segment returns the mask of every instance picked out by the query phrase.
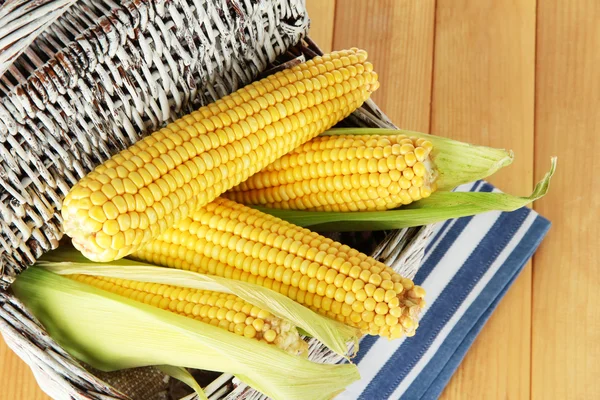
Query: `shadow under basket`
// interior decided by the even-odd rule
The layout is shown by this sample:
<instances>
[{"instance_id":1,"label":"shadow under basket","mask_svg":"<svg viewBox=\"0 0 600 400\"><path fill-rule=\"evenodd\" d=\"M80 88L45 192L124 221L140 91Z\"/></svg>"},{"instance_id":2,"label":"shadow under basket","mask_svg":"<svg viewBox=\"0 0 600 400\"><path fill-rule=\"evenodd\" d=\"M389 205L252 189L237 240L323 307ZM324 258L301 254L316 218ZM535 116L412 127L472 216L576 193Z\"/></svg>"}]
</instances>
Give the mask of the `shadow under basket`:
<instances>
[{"instance_id":1,"label":"shadow under basket","mask_svg":"<svg viewBox=\"0 0 600 400\"><path fill-rule=\"evenodd\" d=\"M17 275L45 252L58 246L62 233L59 207L65 194L79 178L112 155L168 122L217 99L256 79L322 54L318 46L306 36L309 23L303 0L269 0L259 5L226 0L202 3L190 0L137 0L117 4L107 1L22 0L0 6L0 27L28 13L32 15L29 32L39 35L14 56L0 81L0 269L0 331L9 347L30 366L41 388L55 399L133 399L148 400L193 398L190 388L152 367L139 368L109 373L97 371L78 362L52 340L38 321L10 291L10 285ZM433 225L395 231L337 233L328 231L325 235L375 257L408 278L414 277L421 263ZM190 370L210 399L262 399L266 397L227 374ZM338 125L349 127L397 128L374 103L370 100ZM309 360L336 364L341 358L314 339L309 338ZM45 20L33 12L47 6ZM202 29L201 24L214 28L213 33ZM66 10L64 3L75 3ZM0 64L9 62L0 56Z\"/></svg>"}]
</instances>

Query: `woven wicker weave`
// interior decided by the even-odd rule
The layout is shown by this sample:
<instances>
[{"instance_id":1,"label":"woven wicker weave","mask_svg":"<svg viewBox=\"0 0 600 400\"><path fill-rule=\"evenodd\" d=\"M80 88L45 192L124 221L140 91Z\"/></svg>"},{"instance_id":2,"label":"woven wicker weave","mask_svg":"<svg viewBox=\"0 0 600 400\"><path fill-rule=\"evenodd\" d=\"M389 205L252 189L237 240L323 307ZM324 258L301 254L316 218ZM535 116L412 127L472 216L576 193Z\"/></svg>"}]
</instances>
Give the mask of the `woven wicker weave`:
<instances>
[{"instance_id":1,"label":"woven wicker weave","mask_svg":"<svg viewBox=\"0 0 600 400\"><path fill-rule=\"evenodd\" d=\"M154 0L130 0L119 5L109 0L81 0L66 12L21 55L2 77L0 88L0 186L4 189L0 201L0 249L3 271L0 283L9 284L23 267L32 263L44 252L56 247L62 235L60 210L61 200L71 186L97 165L164 123L233 91L252 80L291 45L295 44L306 31L308 21L300 0L261 2Z\"/></svg>"},{"instance_id":2,"label":"woven wicker weave","mask_svg":"<svg viewBox=\"0 0 600 400\"><path fill-rule=\"evenodd\" d=\"M308 20L303 0L132 0L121 3L108 0L13 0L0 5L0 187L0 330L9 346L31 367L41 387L56 399L172 399L180 397L163 374L152 367L108 374L86 369L59 347L7 288L20 272L45 252L57 246L62 236L60 205L70 187L95 166L163 124L237 89L259 76L321 54L319 48L307 38ZM329 234L336 239L351 244L362 243L362 251L368 251L406 276L412 277L420 264L432 227L403 229L392 233ZM256 399L265 397L223 374L206 388L211 399L224 397ZM373 102L369 101L342 123L350 126L395 127ZM335 362L339 359L316 341L311 341L310 359L322 362Z\"/></svg>"}]
</instances>

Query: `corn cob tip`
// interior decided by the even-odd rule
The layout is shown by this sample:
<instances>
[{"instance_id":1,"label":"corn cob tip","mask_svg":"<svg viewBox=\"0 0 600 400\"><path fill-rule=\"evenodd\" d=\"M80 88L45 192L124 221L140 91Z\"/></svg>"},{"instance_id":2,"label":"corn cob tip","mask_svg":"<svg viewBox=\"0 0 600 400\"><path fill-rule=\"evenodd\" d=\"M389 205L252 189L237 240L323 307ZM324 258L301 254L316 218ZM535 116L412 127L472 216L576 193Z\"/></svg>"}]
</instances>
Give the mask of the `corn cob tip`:
<instances>
[{"instance_id":1,"label":"corn cob tip","mask_svg":"<svg viewBox=\"0 0 600 400\"><path fill-rule=\"evenodd\" d=\"M83 254L87 258L93 261L98 262L108 261L124 257L126 253L110 249L103 249L98 246L95 239L97 232L89 223L87 224L82 223L82 219L77 218L73 218L63 211L69 207L63 207L62 217L64 222L63 227L65 231L72 239L73 246ZM65 203L68 206L71 202L68 196Z\"/></svg>"}]
</instances>

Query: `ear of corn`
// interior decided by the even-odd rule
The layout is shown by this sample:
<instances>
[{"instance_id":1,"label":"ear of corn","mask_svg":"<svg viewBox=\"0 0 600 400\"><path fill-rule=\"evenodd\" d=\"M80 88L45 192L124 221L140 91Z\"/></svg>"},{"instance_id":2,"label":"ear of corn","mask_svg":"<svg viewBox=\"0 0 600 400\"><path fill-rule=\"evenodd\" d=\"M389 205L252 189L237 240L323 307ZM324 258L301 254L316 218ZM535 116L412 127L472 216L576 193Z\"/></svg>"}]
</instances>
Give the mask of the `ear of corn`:
<instances>
[{"instance_id":1,"label":"ear of corn","mask_svg":"<svg viewBox=\"0 0 600 400\"><path fill-rule=\"evenodd\" d=\"M93 261L109 261L126 256L185 217L288 152L332 126L361 105L378 86L377 77L363 50L351 49L316 58L263 79L174 122L116 155L86 176L69 192L64 201L62 210L65 232L73 238L73 244Z\"/></svg>"},{"instance_id":2,"label":"ear of corn","mask_svg":"<svg viewBox=\"0 0 600 400\"><path fill-rule=\"evenodd\" d=\"M287 210L264 207L254 207L258 210L303 227L307 227L314 231L335 231L339 232L350 231L366 231L387 230L426 225L443 221L454 218L469 216L491 211L498 211L511 212L545 196L549 189L551 179L555 172L557 159L553 156L549 172L538 182L530 195L522 197L502 193L443 191L439 190L427 198L393 210L364 212L329 212L294 210Z\"/></svg>"},{"instance_id":3,"label":"ear of corn","mask_svg":"<svg viewBox=\"0 0 600 400\"><path fill-rule=\"evenodd\" d=\"M224 194L224 197L249 205L259 205L272 208L320 211L352 211L385 210L408 204L430 196L437 188L437 173L429 156L434 144L426 139L401 135L365 135L361 136L322 136L315 138L277 160L256 174Z\"/></svg>"},{"instance_id":4,"label":"ear of corn","mask_svg":"<svg viewBox=\"0 0 600 400\"><path fill-rule=\"evenodd\" d=\"M224 194L223 197L235 200L298 225L320 231L384 230L424 225L494 210L513 211L544 196L556 167L556 158L552 158L550 172L539 182L531 195L519 197L498 193L472 193L450 192L455 186L485 178L512 162L513 156L510 151L479 146L421 133L399 130L359 128L335 128L304 144Z\"/></svg>"},{"instance_id":5,"label":"ear of corn","mask_svg":"<svg viewBox=\"0 0 600 400\"><path fill-rule=\"evenodd\" d=\"M272 345L229 332L221 328L106 291L50 272L33 266L23 273L12 286L15 293L44 325L52 337L68 352L93 367L106 371L151 365L171 365L230 373L273 399L302 400L309 398L329 399L359 377L356 366L351 364L334 365L313 363L302 357L294 356ZM294 377L292 385L289 380L290 375Z\"/></svg>"},{"instance_id":6,"label":"ear of corn","mask_svg":"<svg viewBox=\"0 0 600 400\"><path fill-rule=\"evenodd\" d=\"M124 291L128 298L135 294L135 299L177 312L197 317L206 322L220 325L222 318L214 320L214 313L231 306L229 299L224 302L212 296L194 295L198 291L230 295L235 294L239 299L234 302L234 312L241 305L246 316L257 319L255 315L260 312L271 314L280 321L287 321L286 326L298 327L311 336L319 340L333 351L343 356L347 354L349 341L357 342L358 330L324 317L297 303L281 294L254 284L215 276L209 276L195 272L163 268L126 259L105 263L97 263L91 262L77 252L64 247L44 255L37 265L58 274L70 276L79 275L78 279L93 279L98 287L106 285L111 292ZM264 324L252 321L257 333L268 330L268 325L281 329L282 323L273 324L268 321ZM211 301L219 301L219 309L212 309ZM210 308L197 304L209 301ZM299 348L301 344L292 346L292 349ZM232 313L228 314L230 318L236 316ZM127 283L114 284L118 281Z\"/></svg>"},{"instance_id":7,"label":"ear of corn","mask_svg":"<svg viewBox=\"0 0 600 400\"><path fill-rule=\"evenodd\" d=\"M197 211L131 256L141 260L164 266L194 271L243 281L262 286L285 295L317 312L359 329L364 333L394 338L413 335L418 325L417 318L424 303L424 290L383 264L342 244L268 215L226 199L220 198Z\"/></svg>"},{"instance_id":8,"label":"ear of corn","mask_svg":"<svg viewBox=\"0 0 600 400\"><path fill-rule=\"evenodd\" d=\"M300 337L296 328L286 321L274 316L270 313L246 302L234 294L221 293L207 290L198 290L162 284L89 275L70 275L71 279L165 310L170 311L221 328L238 335L272 344L292 354L304 354L308 349L307 344Z\"/></svg>"},{"instance_id":9,"label":"ear of corn","mask_svg":"<svg viewBox=\"0 0 600 400\"><path fill-rule=\"evenodd\" d=\"M435 136L400 130L359 128L343 128L330 130L293 150L223 195L244 204L280 209L345 212L350 211L382 211L404 206L428 197L437 190L450 190L461 184L485 178L513 161L512 153L508 151L473 145Z\"/></svg>"}]
</instances>

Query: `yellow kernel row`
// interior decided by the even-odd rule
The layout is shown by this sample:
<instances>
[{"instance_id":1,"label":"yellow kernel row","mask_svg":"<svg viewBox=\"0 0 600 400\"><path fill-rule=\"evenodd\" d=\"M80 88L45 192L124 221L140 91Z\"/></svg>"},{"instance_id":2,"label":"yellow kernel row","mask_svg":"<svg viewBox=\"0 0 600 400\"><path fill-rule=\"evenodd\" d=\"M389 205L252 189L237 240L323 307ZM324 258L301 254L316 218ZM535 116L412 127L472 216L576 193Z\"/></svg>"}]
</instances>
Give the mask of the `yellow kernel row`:
<instances>
[{"instance_id":1,"label":"yellow kernel row","mask_svg":"<svg viewBox=\"0 0 600 400\"><path fill-rule=\"evenodd\" d=\"M243 174L259 169L269 162L261 145L271 148L271 153L276 152L278 147L284 146L284 139L249 145L250 151L239 158L228 161L226 153L214 150L204 153L189 165L197 178L175 192L155 202L159 195L158 186L153 183L147 188L143 188L135 196L144 198L136 200L136 211L128 211L129 218L123 228L135 230L135 235L130 235L131 246L128 244L124 233L120 231L121 225L118 220L104 219L101 230L97 233L91 242L101 249L109 251L122 245L123 253L163 231L175 221L180 219L209 198L229 188L241 180ZM299 114L307 116L304 120L310 123L305 131L301 125L292 135L298 138L292 141L300 141L320 130L325 129L335 123L335 118L342 110L333 106L332 113L328 114L326 105L312 107L317 109L317 115L313 117L312 108ZM356 94L348 93L348 102L355 104L361 98ZM90 213L92 220L87 220L88 225L100 224L100 221L94 220L95 210L91 208ZM243 149L235 150L235 143L227 146L238 156ZM217 163L225 161L219 168L207 169L212 166L213 160ZM222 179L228 175L236 179L233 183ZM175 170L167 174L166 178L179 172ZM106 203L102 208L111 207L113 203ZM158 188L151 192L153 184ZM339 103L338 98L330 103ZM201 192L193 197L197 191ZM317 120L313 125L312 120Z\"/></svg>"},{"instance_id":2,"label":"yellow kernel row","mask_svg":"<svg viewBox=\"0 0 600 400\"><path fill-rule=\"evenodd\" d=\"M227 330L238 335L279 345L285 344L284 350L299 353L306 351L307 345L300 337L297 331L270 313L248 303L232 294L185 288L167 285L88 275L70 275L69 277L75 280L121 296L207 323Z\"/></svg>"},{"instance_id":3,"label":"yellow kernel row","mask_svg":"<svg viewBox=\"0 0 600 400\"><path fill-rule=\"evenodd\" d=\"M388 300L384 292L383 301L378 302L373 298L366 298L366 291L362 291L355 295L347 291L343 299L337 289L333 292L333 287L328 284L325 292L320 285L316 293L310 292L308 288L296 287L265 276L256 275L249 271L245 271L212 258L196 253L191 257L192 252L183 246L177 245L178 252L183 251L189 255L183 258L176 258L154 249L142 250L135 253L136 258L167 267L187 270L219 276L251 283L276 291L308 307L314 311L359 328L366 334L380 335L392 338L398 338L405 334L411 337L418 325L417 321L418 311L411 311L411 307L418 308L417 304L425 304L420 302L401 307L398 296L389 297L389 305L384 302ZM389 330L399 323L402 316L404 321L409 321L414 329L398 328ZM164 246L172 249L174 245L162 242ZM374 296L380 296L374 292ZM185 261L189 258L191 262Z\"/></svg>"},{"instance_id":4,"label":"yellow kernel row","mask_svg":"<svg viewBox=\"0 0 600 400\"><path fill-rule=\"evenodd\" d=\"M310 180L315 182L319 178L337 178L344 179L344 185L352 187L387 186L392 182L406 181L410 183L415 177L419 177L422 185L427 183L427 167L420 161L408 167L403 156L390 156L385 159L375 160L357 159L341 161L326 161L288 168L283 170L259 173L259 177L245 182L235 187L230 191L237 192L276 187L294 183L299 183Z\"/></svg>"},{"instance_id":5,"label":"yellow kernel row","mask_svg":"<svg viewBox=\"0 0 600 400\"><path fill-rule=\"evenodd\" d=\"M348 50L284 71L248 86L214 103L176 121L111 158L79 182L66 197L62 209L65 230L73 239L73 244L88 257L96 261L109 261L127 255L186 216L193 210L206 204L222 193L260 169L334 124L358 107L378 85L377 76L372 70L372 65L365 61L366 53L356 50Z\"/></svg>"},{"instance_id":6,"label":"yellow kernel row","mask_svg":"<svg viewBox=\"0 0 600 400\"><path fill-rule=\"evenodd\" d=\"M314 233L253 209L248 208L231 201L219 198L204 208L197 211L134 254L136 258L168 267L185 269L254 283L279 292L323 314L360 328L366 333L384 334L391 337L393 327L402 323L401 317L415 319L410 313L410 307L423 305L421 297L413 304L409 294L419 293L411 281L402 277L383 264L357 251ZM410 328L395 329L393 333L411 334ZM386 319L392 326L386 325Z\"/></svg>"},{"instance_id":7,"label":"yellow kernel row","mask_svg":"<svg viewBox=\"0 0 600 400\"><path fill-rule=\"evenodd\" d=\"M260 205L273 208L319 211L361 211L390 209L429 197L436 189L435 179L437 174L429 157L432 149L431 142L421 138L391 135L387 136L324 136L313 139L298 149L279 159L223 195L225 197L247 205Z\"/></svg>"}]
</instances>

